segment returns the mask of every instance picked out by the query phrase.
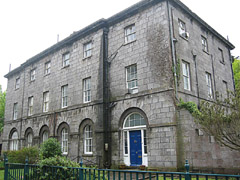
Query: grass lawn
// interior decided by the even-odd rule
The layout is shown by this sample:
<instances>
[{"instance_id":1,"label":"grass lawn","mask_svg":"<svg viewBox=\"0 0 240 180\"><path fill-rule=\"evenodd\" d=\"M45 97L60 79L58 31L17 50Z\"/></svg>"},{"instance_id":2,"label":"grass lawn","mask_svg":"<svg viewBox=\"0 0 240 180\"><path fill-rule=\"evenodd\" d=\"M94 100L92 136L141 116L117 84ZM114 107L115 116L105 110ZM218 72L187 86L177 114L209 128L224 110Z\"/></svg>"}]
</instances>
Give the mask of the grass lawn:
<instances>
[{"instance_id":1,"label":"grass lawn","mask_svg":"<svg viewBox=\"0 0 240 180\"><path fill-rule=\"evenodd\" d=\"M4 170L0 170L0 180L4 180Z\"/></svg>"}]
</instances>

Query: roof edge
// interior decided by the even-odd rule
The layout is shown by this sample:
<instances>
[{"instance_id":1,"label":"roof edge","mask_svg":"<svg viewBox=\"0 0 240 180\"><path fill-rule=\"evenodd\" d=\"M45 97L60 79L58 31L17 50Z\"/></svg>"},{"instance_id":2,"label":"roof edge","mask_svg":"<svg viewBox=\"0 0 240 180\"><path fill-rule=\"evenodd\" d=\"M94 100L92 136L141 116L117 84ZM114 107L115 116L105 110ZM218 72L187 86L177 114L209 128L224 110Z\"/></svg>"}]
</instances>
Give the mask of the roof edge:
<instances>
[{"instance_id":1,"label":"roof edge","mask_svg":"<svg viewBox=\"0 0 240 180\"><path fill-rule=\"evenodd\" d=\"M3 77L8 78L14 74L17 73L23 69L30 64L31 64L48 55L48 54L61 48L64 46L72 43L78 39L88 34L98 30L106 26L107 22L105 19L101 19L97 21L76 32L75 32L69 36L57 43L44 50L36 55L27 60L22 64L18 67L8 73Z\"/></svg>"},{"instance_id":2,"label":"roof edge","mask_svg":"<svg viewBox=\"0 0 240 180\"><path fill-rule=\"evenodd\" d=\"M205 27L211 32L215 35L226 44L230 47L231 51L232 50L236 47L235 46L220 34L209 25L202 19L196 14L191 10L183 3L179 0L168 0L166 1L171 1L176 4L191 16L198 22Z\"/></svg>"}]
</instances>

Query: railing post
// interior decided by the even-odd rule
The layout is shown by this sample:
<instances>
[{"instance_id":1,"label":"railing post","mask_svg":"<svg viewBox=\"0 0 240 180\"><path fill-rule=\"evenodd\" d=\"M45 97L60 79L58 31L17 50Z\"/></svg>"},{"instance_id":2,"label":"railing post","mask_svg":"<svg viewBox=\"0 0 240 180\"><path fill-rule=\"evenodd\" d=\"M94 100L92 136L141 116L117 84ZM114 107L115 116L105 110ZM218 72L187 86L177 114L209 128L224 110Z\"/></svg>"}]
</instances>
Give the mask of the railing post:
<instances>
[{"instance_id":1,"label":"railing post","mask_svg":"<svg viewBox=\"0 0 240 180\"><path fill-rule=\"evenodd\" d=\"M191 180L189 173L189 166L190 168L188 161L189 160L186 160L185 167L186 171L185 176L185 180Z\"/></svg>"},{"instance_id":2,"label":"railing post","mask_svg":"<svg viewBox=\"0 0 240 180\"><path fill-rule=\"evenodd\" d=\"M9 167L8 163L8 159L6 155L4 155L4 167L5 169L4 180L7 180L8 178L8 165Z\"/></svg>"},{"instance_id":3,"label":"railing post","mask_svg":"<svg viewBox=\"0 0 240 180\"><path fill-rule=\"evenodd\" d=\"M79 180L83 180L84 179L83 176L84 178L83 174L83 170L82 165L83 167L82 157L80 157L80 161L79 165L80 163L79 176Z\"/></svg>"},{"instance_id":4,"label":"railing post","mask_svg":"<svg viewBox=\"0 0 240 180\"><path fill-rule=\"evenodd\" d=\"M27 157L25 161L24 170L24 180L28 180L29 178L29 170L28 157Z\"/></svg>"}]
</instances>

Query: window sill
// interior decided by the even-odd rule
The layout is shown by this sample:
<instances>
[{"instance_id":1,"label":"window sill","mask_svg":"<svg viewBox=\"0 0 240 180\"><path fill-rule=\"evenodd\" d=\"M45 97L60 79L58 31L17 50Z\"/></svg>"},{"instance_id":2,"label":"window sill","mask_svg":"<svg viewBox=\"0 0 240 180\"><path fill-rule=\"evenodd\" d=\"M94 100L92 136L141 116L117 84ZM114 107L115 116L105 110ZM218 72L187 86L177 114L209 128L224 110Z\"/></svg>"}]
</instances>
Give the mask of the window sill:
<instances>
[{"instance_id":1,"label":"window sill","mask_svg":"<svg viewBox=\"0 0 240 180\"><path fill-rule=\"evenodd\" d=\"M84 154L81 156L86 157L93 157L93 153L89 154Z\"/></svg>"},{"instance_id":2,"label":"window sill","mask_svg":"<svg viewBox=\"0 0 240 180\"><path fill-rule=\"evenodd\" d=\"M85 57L81 60L84 60L89 59L93 56L91 55L92 56Z\"/></svg>"},{"instance_id":3,"label":"window sill","mask_svg":"<svg viewBox=\"0 0 240 180\"><path fill-rule=\"evenodd\" d=\"M44 77L49 76L51 74L49 73L47 74L45 74Z\"/></svg>"},{"instance_id":4,"label":"window sill","mask_svg":"<svg viewBox=\"0 0 240 180\"><path fill-rule=\"evenodd\" d=\"M204 50L202 51L204 52L209 55L210 55L209 52L208 52Z\"/></svg>"},{"instance_id":5,"label":"window sill","mask_svg":"<svg viewBox=\"0 0 240 180\"><path fill-rule=\"evenodd\" d=\"M224 61L220 61L221 64L225 65L225 62Z\"/></svg>"},{"instance_id":6,"label":"window sill","mask_svg":"<svg viewBox=\"0 0 240 180\"><path fill-rule=\"evenodd\" d=\"M69 67L71 65L69 64L67 65L62 67L61 69L64 69Z\"/></svg>"},{"instance_id":7,"label":"window sill","mask_svg":"<svg viewBox=\"0 0 240 180\"><path fill-rule=\"evenodd\" d=\"M21 88L15 88L15 91L19 90Z\"/></svg>"},{"instance_id":8,"label":"window sill","mask_svg":"<svg viewBox=\"0 0 240 180\"><path fill-rule=\"evenodd\" d=\"M83 104L91 103L91 101L87 101L82 103L85 103Z\"/></svg>"},{"instance_id":9,"label":"window sill","mask_svg":"<svg viewBox=\"0 0 240 180\"><path fill-rule=\"evenodd\" d=\"M63 106L65 107L61 107L61 109L65 109L69 106Z\"/></svg>"},{"instance_id":10,"label":"window sill","mask_svg":"<svg viewBox=\"0 0 240 180\"><path fill-rule=\"evenodd\" d=\"M30 80L30 84L31 83L35 82L35 78L34 80Z\"/></svg>"},{"instance_id":11,"label":"window sill","mask_svg":"<svg viewBox=\"0 0 240 180\"><path fill-rule=\"evenodd\" d=\"M179 35L180 37L185 40L188 41L188 38L185 37L180 34Z\"/></svg>"},{"instance_id":12,"label":"window sill","mask_svg":"<svg viewBox=\"0 0 240 180\"><path fill-rule=\"evenodd\" d=\"M135 40L128 42L126 42L123 44L124 46L135 42L137 41L135 38Z\"/></svg>"}]
</instances>

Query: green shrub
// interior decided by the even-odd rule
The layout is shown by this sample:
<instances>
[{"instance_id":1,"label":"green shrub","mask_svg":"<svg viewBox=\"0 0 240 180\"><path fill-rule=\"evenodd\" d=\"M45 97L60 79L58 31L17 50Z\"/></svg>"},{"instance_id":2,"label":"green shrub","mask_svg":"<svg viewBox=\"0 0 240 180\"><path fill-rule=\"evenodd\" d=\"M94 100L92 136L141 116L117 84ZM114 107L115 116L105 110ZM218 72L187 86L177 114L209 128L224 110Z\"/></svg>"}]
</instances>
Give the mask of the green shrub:
<instances>
[{"instance_id":1,"label":"green shrub","mask_svg":"<svg viewBox=\"0 0 240 180\"><path fill-rule=\"evenodd\" d=\"M44 159L56 156L61 156L62 154L61 150L61 146L59 142L55 139L53 138L49 138L48 140L43 143L40 149L40 156L41 160L45 160Z\"/></svg>"},{"instance_id":2,"label":"green shrub","mask_svg":"<svg viewBox=\"0 0 240 180\"><path fill-rule=\"evenodd\" d=\"M32 179L37 178L35 179L46 180L44 179L52 180L61 179L68 180L77 179L78 174L77 171L69 167L79 167L81 166L77 163L66 158L67 157L59 156L55 156L46 159L40 160L39 164L40 166L40 168L39 168L33 172L33 174L30 178Z\"/></svg>"},{"instance_id":3,"label":"green shrub","mask_svg":"<svg viewBox=\"0 0 240 180\"><path fill-rule=\"evenodd\" d=\"M30 164L35 164L39 158L39 149L36 147L25 147L20 150L14 151L7 151L3 153L6 154L8 159L8 162L13 163L25 163L26 158L28 158L29 165Z\"/></svg>"}]
</instances>

